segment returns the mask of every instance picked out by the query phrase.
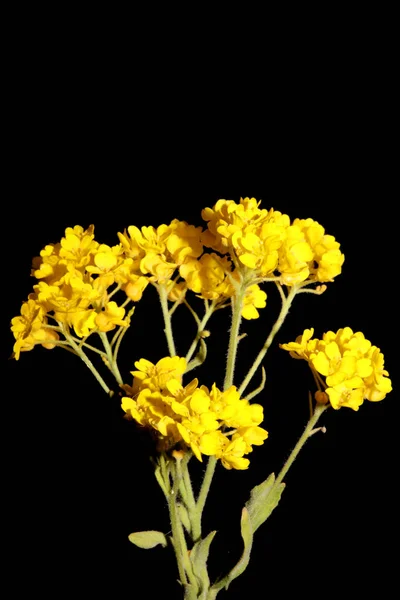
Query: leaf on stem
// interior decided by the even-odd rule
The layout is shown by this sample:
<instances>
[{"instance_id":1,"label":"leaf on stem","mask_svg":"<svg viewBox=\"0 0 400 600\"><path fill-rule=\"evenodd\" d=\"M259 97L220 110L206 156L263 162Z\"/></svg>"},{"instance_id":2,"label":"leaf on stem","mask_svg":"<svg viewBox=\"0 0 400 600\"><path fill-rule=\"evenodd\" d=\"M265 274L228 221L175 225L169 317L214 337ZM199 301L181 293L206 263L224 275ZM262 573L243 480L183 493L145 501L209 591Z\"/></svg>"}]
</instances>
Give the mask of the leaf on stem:
<instances>
[{"instance_id":1,"label":"leaf on stem","mask_svg":"<svg viewBox=\"0 0 400 600\"><path fill-rule=\"evenodd\" d=\"M275 476L272 472L265 481L254 487L251 491L250 498L245 505L249 513L251 521L253 533L264 523L278 504L283 491L285 487L285 483L280 483L279 485L275 485Z\"/></svg>"},{"instance_id":2,"label":"leaf on stem","mask_svg":"<svg viewBox=\"0 0 400 600\"><path fill-rule=\"evenodd\" d=\"M210 583L207 568L207 563L210 545L217 531L212 531L204 539L197 542L193 547L190 553L190 560L193 566L193 572L199 581L200 591L208 590Z\"/></svg>"},{"instance_id":3,"label":"leaf on stem","mask_svg":"<svg viewBox=\"0 0 400 600\"><path fill-rule=\"evenodd\" d=\"M162 475L160 466L156 466L155 471L155 476L159 485L163 492L167 500L168 500L168 492L165 485L165 482Z\"/></svg>"},{"instance_id":4,"label":"leaf on stem","mask_svg":"<svg viewBox=\"0 0 400 600\"><path fill-rule=\"evenodd\" d=\"M153 548L158 545L167 546L167 541L166 537L162 532L151 530L146 531L131 533L128 537L130 542L139 547L145 549L149 549Z\"/></svg>"},{"instance_id":5,"label":"leaf on stem","mask_svg":"<svg viewBox=\"0 0 400 600\"><path fill-rule=\"evenodd\" d=\"M191 534L191 524L188 512L184 504L180 503L177 503L177 505L179 517L183 525L188 533Z\"/></svg>"},{"instance_id":6,"label":"leaf on stem","mask_svg":"<svg viewBox=\"0 0 400 600\"><path fill-rule=\"evenodd\" d=\"M253 541L253 532L252 525L248 509L245 506L242 510L241 525L241 532L244 543L244 548L243 553L238 563L233 568L228 575L225 581L225 589L227 590L232 580L236 578L244 572L248 565Z\"/></svg>"}]
</instances>

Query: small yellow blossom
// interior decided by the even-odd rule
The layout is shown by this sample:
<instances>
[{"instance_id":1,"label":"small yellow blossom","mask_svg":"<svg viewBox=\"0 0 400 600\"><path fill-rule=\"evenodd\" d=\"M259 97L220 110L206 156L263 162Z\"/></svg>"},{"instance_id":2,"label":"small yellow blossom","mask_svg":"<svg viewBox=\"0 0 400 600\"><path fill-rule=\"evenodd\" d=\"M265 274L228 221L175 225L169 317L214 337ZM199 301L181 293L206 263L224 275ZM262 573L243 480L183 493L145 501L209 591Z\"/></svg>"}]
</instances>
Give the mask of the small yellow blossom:
<instances>
[{"instance_id":1,"label":"small yellow blossom","mask_svg":"<svg viewBox=\"0 0 400 600\"><path fill-rule=\"evenodd\" d=\"M341 268L344 261L344 256L340 250L340 245L332 235L326 235L323 227L318 223L310 219L295 219L293 225L302 231L307 242L313 253L313 258L309 265L311 275L310 279L321 282L328 282L341 273Z\"/></svg>"},{"instance_id":2,"label":"small yellow blossom","mask_svg":"<svg viewBox=\"0 0 400 600\"><path fill-rule=\"evenodd\" d=\"M43 346L48 349L54 348L56 342L59 338L57 332L46 327L47 321L44 310L32 297L21 305L20 316L14 317L11 322L11 329L16 340L13 349L15 360L19 359L21 351L28 351L33 349L35 345L39 343Z\"/></svg>"},{"instance_id":3,"label":"small yellow blossom","mask_svg":"<svg viewBox=\"0 0 400 600\"><path fill-rule=\"evenodd\" d=\"M98 244L94 239L94 227L92 224L86 231L80 226L78 225L73 228L69 227L65 229L65 236L61 239L59 255L62 262L66 264L72 264L74 268L78 270L87 266L91 261L93 253L97 250Z\"/></svg>"},{"instance_id":4,"label":"small yellow blossom","mask_svg":"<svg viewBox=\"0 0 400 600\"><path fill-rule=\"evenodd\" d=\"M103 310L96 315L95 320L96 325L100 332L107 332L113 330L117 325L127 327L128 323L125 319L124 321L125 310L123 307L119 307L116 302L111 301L106 304Z\"/></svg>"},{"instance_id":5,"label":"small yellow blossom","mask_svg":"<svg viewBox=\"0 0 400 600\"><path fill-rule=\"evenodd\" d=\"M185 280L189 289L198 294L201 298L211 300L224 300L233 295L234 291L228 276L232 273L232 264L227 257L221 257L214 253L203 254L199 260L192 260L184 264L180 268L180 274Z\"/></svg>"},{"instance_id":6,"label":"small yellow blossom","mask_svg":"<svg viewBox=\"0 0 400 600\"><path fill-rule=\"evenodd\" d=\"M304 331L303 335L297 338L296 342L281 345L282 348L290 352L291 356L305 359L314 371L325 377L326 391L319 390L320 396L316 397L317 402L325 402L328 396L331 405L336 409L345 406L357 411L365 399L372 401L380 401L391 391L392 387L388 372L384 369L384 356L377 347L371 345L362 332L353 333L352 328L346 327L335 332L329 331L323 335L322 340L316 339L311 339L314 333L312 329Z\"/></svg>"},{"instance_id":7,"label":"small yellow blossom","mask_svg":"<svg viewBox=\"0 0 400 600\"><path fill-rule=\"evenodd\" d=\"M122 288L125 292L128 298L136 302L141 299L144 291L149 283L149 279L141 275L132 274L128 276L126 283L125 283Z\"/></svg>"},{"instance_id":8,"label":"small yellow blossom","mask_svg":"<svg viewBox=\"0 0 400 600\"><path fill-rule=\"evenodd\" d=\"M165 283L169 281L177 267L177 264L168 262L164 255L158 254L154 252L148 252L140 263L140 270L145 275L150 275L151 280L161 283Z\"/></svg>"},{"instance_id":9,"label":"small yellow blossom","mask_svg":"<svg viewBox=\"0 0 400 600\"><path fill-rule=\"evenodd\" d=\"M176 357L165 357L158 361L155 365L146 359L141 359L134 363L137 370L131 372L134 378L133 389L138 390L146 387L154 391L160 391L165 389L169 380L174 379L181 381L186 368L186 361L184 358L175 356Z\"/></svg>"},{"instance_id":10,"label":"small yellow blossom","mask_svg":"<svg viewBox=\"0 0 400 600\"><path fill-rule=\"evenodd\" d=\"M264 308L266 305L267 294L262 290L260 288L256 283L247 288L246 293L244 299L244 305L241 313L242 317L248 320L253 319L257 319L259 316L258 308Z\"/></svg>"},{"instance_id":11,"label":"small yellow blossom","mask_svg":"<svg viewBox=\"0 0 400 600\"><path fill-rule=\"evenodd\" d=\"M184 221L180 221L176 219L170 223L169 227L171 232L166 240L166 247L171 257L171 261L179 265L182 265L190 259L197 258L202 254L203 246L201 239L202 228L190 225Z\"/></svg>"}]
</instances>

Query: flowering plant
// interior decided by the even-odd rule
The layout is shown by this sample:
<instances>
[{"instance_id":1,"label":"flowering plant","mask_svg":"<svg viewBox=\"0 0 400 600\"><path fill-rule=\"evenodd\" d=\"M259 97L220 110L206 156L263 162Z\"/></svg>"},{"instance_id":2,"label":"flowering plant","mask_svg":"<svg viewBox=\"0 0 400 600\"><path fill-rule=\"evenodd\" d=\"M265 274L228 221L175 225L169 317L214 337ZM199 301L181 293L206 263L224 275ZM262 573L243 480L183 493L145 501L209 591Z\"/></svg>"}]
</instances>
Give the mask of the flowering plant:
<instances>
[{"instance_id":1,"label":"flowering plant","mask_svg":"<svg viewBox=\"0 0 400 600\"><path fill-rule=\"evenodd\" d=\"M266 379L263 361L295 298L303 293L320 295L341 271L344 260L339 243L312 219L293 219L273 209L266 210L252 197L239 202L219 200L214 207L203 209L202 216L207 225L205 229L174 219L167 225L141 227L131 226L118 234L119 243L113 247L95 241L93 226L67 228L61 242L47 245L33 263L32 274L37 282L18 316L12 320L15 358L39 345L49 349L60 347L80 357L109 396L116 394L101 367L114 376L124 416L154 437L154 474L167 502L171 525L171 536L154 530L131 533L129 540L141 548L172 545L185 598L213 599L244 571L249 563L254 533L265 522L280 501L286 474L308 437L325 428L316 425L327 408L347 407L357 411L364 401L380 402L391 389L391 383L384 365L382 353L359 332L353 332L347 325L335 332L328 331L319 339L313 337L314 329L307 329L295 341L280 345L293 357L308 362L317 390L309 396L310 418L304 432L277 477L273 473L251 490L241 516L243 552L236 566L215 581L210 581L207 563L210 547L216 532L202 533L202 516L215 469L219 461L226 470L247 470L253 448L264 443L269 433L262 427L264 406L252 400L264 390ZM149 286L154 286L159 296L169 356L136 357L131 381L123 380L118 360L123 338L134 317L135 307ZM256 320L267 302L267 294L260 286L265 284L275 285L281 299L281 310L245 378L239 382L235 376L242 320ZM232 311L224 383L218 388L216 381L209 387L186 375L206 362L208 345L212 339L211 316L223 309ZM174 314L186 308L195 320L197 333L184 353L177 353L174 331ZM208 463L197 494L188 468L195 460ZM260 368L262 380L253 390L246 391ZM196 295L202 301L203 312L195 310Z\"/></svg>"}]
</instances>

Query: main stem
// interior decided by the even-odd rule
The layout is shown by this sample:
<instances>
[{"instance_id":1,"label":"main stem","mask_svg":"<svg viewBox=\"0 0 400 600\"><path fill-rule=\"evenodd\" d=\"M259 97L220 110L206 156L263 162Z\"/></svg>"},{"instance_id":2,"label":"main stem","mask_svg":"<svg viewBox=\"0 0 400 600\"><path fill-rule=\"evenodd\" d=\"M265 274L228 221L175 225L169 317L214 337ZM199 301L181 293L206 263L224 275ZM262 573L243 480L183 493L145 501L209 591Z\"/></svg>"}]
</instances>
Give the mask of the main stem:
<instances>
[{"instance_id":1,"label":"main stem","mask_svg":"<svg viewBox=\"0 0 400 600\"><path fill-rule=\"evenodd\" d=\"M226 373L224 383L224 390L228 389L233 383L234 372L237 352L239 332L241 321L241 314L243 306L245 291L244 285L241 285L236 296L233 301L232 314L232 321L231 325L228 350L226 368Z\"/></svg>"},{"instance_id":2,"label":"main stem","mask_svg":"<svg viewBox=\"0 0 400 600\"><path fill-rule=\"evenodd\" d=\"M241 320L241 313L243 306L245 291L245 287L243 284L238 291L238 293L233 303L232 312L232 322L230 332L225 378L224 385L224 390L228 389L233 383L234 371L238 345L238 339ZM197 501L197 508L200 521L207 497L211 485L217 462L216 456L210 456L207 466L205 474Z\"/></svg>"}]
</instances>

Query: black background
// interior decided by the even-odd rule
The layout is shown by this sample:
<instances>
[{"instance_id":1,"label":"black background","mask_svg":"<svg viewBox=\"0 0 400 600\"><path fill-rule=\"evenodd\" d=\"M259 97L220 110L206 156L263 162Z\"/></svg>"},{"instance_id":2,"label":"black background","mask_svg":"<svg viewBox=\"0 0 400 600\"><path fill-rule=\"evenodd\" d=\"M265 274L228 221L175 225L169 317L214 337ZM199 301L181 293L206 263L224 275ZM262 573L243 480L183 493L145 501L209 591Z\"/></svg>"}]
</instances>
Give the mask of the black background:
<instances>
[{"instance_id":1,"label":"black background","mask_svg":"<svg viewBox=\"0 0 400 600\"><path fill-rule=\"evenodd\" d=\"M393 546L396 542L398 497L396 305L395 301L398 186L390 111L391 89L376 75L377 92L365 73L365 81L343 78L332 68L307 74L301 67L281 76L286 86L269 83L264 106L254 114L252 85L245 86L248 104L234 111L220 79L205 89L186 73L184 94L171 96L172 82L154 77L151 92L135 67L117 75L108 63L107 77L95 60L82 64L79 73L68 70L68 56L54 62L26 51L13 73L8 91L7 133L5 144L5 201L3 211L3 383L3 522L9 579L17 597L31 591L52 599L65 595L116 598L181 598L172 551L164 549L140 550L129 543L128 534L139 529L169 530L167 508L151 471L149 442L123 416L117 398L109 399L79 359L65 352L38 348L15 361L9 359L14 341L7 325L31 290L30 261L46 243L60 240L66 226L95 224L96 240L117 244L116 232L129 225L158 225L176 218L201 226L200 210L222 198L254 197L294 218L314 218L340 241L346 258L342 273L321 297L303 295L297 299L268 356L266 391L256 399L263 403L269 439L252 453L248 472L217 470L204 519L205 530L218 529L210 556L212 577L225 573L241 555L240 513L252 487L281 467L307 421L307 395L312 382L305 363L293 361L277 344L292 340L307 327L315 327L316 335L345 326L361 331L384 352L395 390L381 403L364 403L357 414L349 409L328 412L322 417L328 433L313 436L286 477L287 486L278 509L257 533L250 565L225 596L232 599L304 592L312 599L324 593L378 593L384 598L395 582ZM154 362L166 354L158 303L151 290L140 304L120 354L126 381L135 360L143 356ZM243 323L249 337L241 342L237 369L239 380L251 363L280 304L273 286L266 288L269 304L258 321ZM229 314L217 314L210 324L209 361L197 372L203 383L222 382ZM176 312L178 348L184 351L191 334L191 320ZM195 476L198 482L203 467L196 465Z\"/></svg>"},{"instance_id":2,"label":"black background","mask_svg":"<svg viewBox=\"0 0 400 600\"><path fill-rule=\"evenodd\" d=\"M6 520L12 531L11 564L19 571L22 560L24 575L15 579L16 589L27 584L48 593L58 588L109 591L110 597L129 598L139 579L146 582L148 597L180 597L172 553L162 549L143 551L132 546L126 538L131 531L146 529L169 530L165 501L156 484L148 458L150 443L123 416L117 398L109 399L78 358L56 349L50 352L38 347L34 352L23 353L19 362L9 360L5 363L8 384L7 411L3 426L8 445L5 463L7 498L12 510ZM276 345L293 339L307 327L315 327L316 335L345 325L361 331L385 353L387 366L396 385L393 339L394 315L391 297L390 210L380 202L355 204L355 198L323 186L308 194L293 185L291 194L267 185L211 188L207 194L186 188L147 190L126 189L124 197L112 191L114 179L95 183L92 193L75 192L80 182L65 173L66 189L60 193L45 190L38 202L46 206L44 218L37 212L15 214L18 233L10 273L12 287L8 297L8 319L19 312L20 303L30 291L30 259L48 242L60 240L65 226L96 224L96 240L117 244L116 233L129 225L161 224L175 217L201 226L200 209L223 197L235 199L248 194L292 216L315 218L341 242L346 258L342 273L322 297L302 295L295 302L267 360L267 387L257 400L263 403L269 439L252 453L248 472L230 472L218 468L204 519L205 530L218 529L210 559L214 577L226 571L240 555L240 512L252 486L261 482L272 471L279 470L307 421L307 395L312 382L305 363L294 361ZM292 590L311 586L311 598L326 586L339 591L344 585L358 591L383 584L391 570L392 555L388 545L396 512L397 495L394 484L397 467L395 390L382 403L364 403L357 414L349 409L328 412L322 417L328 433L313 436L286 477L287 487L277 510L257 534L251 563L246 573L232 584L229 597L242 598L249 586L261 587L267 582L273 591ZM159 308L152 289L138 306L131 330L120 352L123 376L127 382L134 361L143 356L155 362L167 353ZM242 324L248 336L240 345L237 372L240 381L266 334L280 303L276 292L270 284L268 305L259 320ZM229 314L217 314L210 323L209 360L196 374L205 384L222 383ZM184 353L191 338L193 325L182 310L176 313L177 347ZM5 353L11 354L12 338L8 333ZM194 479L199 480L202 468L196 465ZM101 178L100 170L90 180Z\"/></svg>"}]
</instances>

